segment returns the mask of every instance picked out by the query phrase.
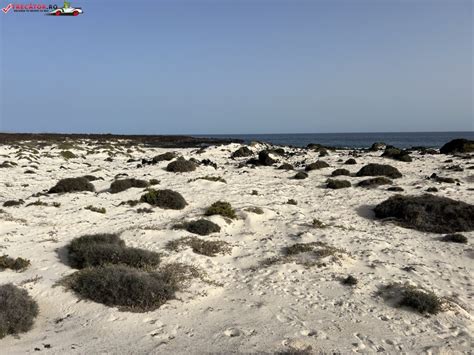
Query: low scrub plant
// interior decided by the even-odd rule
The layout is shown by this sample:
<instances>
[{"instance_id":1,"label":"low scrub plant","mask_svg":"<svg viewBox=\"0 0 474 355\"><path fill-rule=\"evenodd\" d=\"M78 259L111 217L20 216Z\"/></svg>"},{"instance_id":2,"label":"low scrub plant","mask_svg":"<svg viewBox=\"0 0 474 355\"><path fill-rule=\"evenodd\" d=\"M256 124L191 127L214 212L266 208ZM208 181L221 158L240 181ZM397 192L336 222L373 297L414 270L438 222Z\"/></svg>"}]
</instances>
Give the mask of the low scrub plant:
<instances>
[{"instance_id":1,"label":"low scrub plant","mask_svg":"<svg viewBox=\"0 0 474 355\"><path fill-rule=\"evenodd\" d=\"M27 291L11 284L5 284L0 286L0 339L10 334L14 335L28 331L32 328L34 321L38 314L39 310L37 302L29 295Z\"/></svg>"}]
</instances>

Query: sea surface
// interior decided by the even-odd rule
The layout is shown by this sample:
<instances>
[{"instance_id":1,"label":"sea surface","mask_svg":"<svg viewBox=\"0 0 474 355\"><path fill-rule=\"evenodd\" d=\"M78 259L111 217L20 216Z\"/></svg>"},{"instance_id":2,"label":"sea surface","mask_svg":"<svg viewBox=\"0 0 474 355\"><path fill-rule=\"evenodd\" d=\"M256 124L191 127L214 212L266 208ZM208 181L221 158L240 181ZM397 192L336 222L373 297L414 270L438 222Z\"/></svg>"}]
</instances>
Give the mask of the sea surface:
<instances>
[{"instance_id":1,"label":"sea surface","mask_svg":"<svg viewBox=\"0 0 474 355\"><path fill-rule=\"evenodd\" d=\"M439 148L444 144L453 139L460 138L464 138L474 140L474 131L467 131L463 132L414 132L392 133L336 133L292 134L257 134L217 135L202 135L202 137L219 138L231 138L244 140L246 144L255 141L263 141L278 145L287 145L303 147L311 143L318 143L324 145L345 148L365 148L369 147L375 142L381 142L401 148L408 148L416 146Z\"/></svg>"}]
</instances>

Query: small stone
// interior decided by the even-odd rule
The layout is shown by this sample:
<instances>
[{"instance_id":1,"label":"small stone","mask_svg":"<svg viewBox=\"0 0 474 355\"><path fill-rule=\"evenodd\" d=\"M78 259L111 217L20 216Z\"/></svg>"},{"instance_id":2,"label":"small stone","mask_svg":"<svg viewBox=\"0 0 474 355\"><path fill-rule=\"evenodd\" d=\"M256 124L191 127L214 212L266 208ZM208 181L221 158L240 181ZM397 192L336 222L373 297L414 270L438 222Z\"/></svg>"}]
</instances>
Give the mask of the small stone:
<instances>
[{"instance_id":1,"label":"small stone","mask_svg":"<svg viewBox=\"0 0 474 355\"><path fill-rule=\"evenodd\" d=\"M225 330L224 334L229 337L236 337L240 335L240 331L238 329L234 328L227 328L229 329Z\"/></svg>"}]
</instances>

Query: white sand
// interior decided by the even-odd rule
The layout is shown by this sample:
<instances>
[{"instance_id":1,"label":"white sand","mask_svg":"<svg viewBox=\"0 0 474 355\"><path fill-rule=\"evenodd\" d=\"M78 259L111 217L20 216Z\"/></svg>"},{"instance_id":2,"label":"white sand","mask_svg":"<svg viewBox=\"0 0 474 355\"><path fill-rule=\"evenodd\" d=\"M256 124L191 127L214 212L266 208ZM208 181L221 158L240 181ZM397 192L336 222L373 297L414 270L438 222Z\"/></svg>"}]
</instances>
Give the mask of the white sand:
<instances>
[{"instance_id":1,"label":"white sand","mask_svg":"<svg viewBox=\"0 0 474 355\"><path fill-rule=\"evenodd\" d=\"M66 161L51 147L40 150L42 157L36 162L15 158L16 148L0 146L0 160L18 161L18 167L0 169L0 202L22 198L27 203L18 207L3 207L4 213L0 214L0 254L31 259L31 267L20 273L9 270L0 272L0 284L11 282L26 289L39 304L40 312L31 331L15 336L8 336L0 340L0 354L44 353L61 354L129 353L136 354L156 353L253 352L272 352L293 349L320 352L469 352L473 345L473 232L463 233L471 241L467 244L441 243L439 234L421 232L374 220L371 208L395 193L386 191L387 185L368 190L354 185L363 178L340 176L353 182L351 189L327 190L324 183L334 168L345 168L355 172L368 162L391 164L405 175L394 183L404 188L403 194L420 194L430 186L439 187L437 195L474 203L472 169L461 172L446 171L441 168L451 164L472 165L455 157L452 164L443 163L447 156L413 154L413 163L399 162L379 157L381 152L368 153L357 159L358 165L345 165L337 160L349 158L348 151L337 151L324 158L332 167L309 172L309 178L304 180L290 179L296 172L277 170L273 167L237 168L238 162L247 158L231 160L229 154L241 145L232 144L208 149L202 154L196 154L196 149L162 149L146 148L144 153L133 151L132 156L138 159L149 158L166 151L175 151L187 158L210 159L218 164L218 169L203 165L190 173L177 174L164 171L167 162L136 169L137 163L126 163L128 157L121 155L106 163L106 152ZM210 279L223 284L222 288L195 280L190 288L156 311L145 313L129 313L84 300L60 286L53 287L61 278L76 271L61 261L58 251L75 237L100 232L122 232L121 236L129 245L163 253L163 262L177 261L195 265L208 273ZM189 249L177 252L163 250L166 242L191 234L183 230L171 230L173 224L203 216L204 209L217 200L227 200L237 209L239 219L228 223L220 215L208 218L221 226L222 232L201 238L226 240L233 245L232 255L211 257L195 254ZM179 211L156 208L149 214L135 213L138 207L118 206L120 202L139 198L143 189L134 188L112 195L106 190L117 173L148 180L154 177L162 182L155 188L168 188L180 192L190 205ZM435 316L424 316L404 308L394 307L376 295L378 288L391 282L408 282L423 287L451 300L449 309ZM262 260L281 254L281 247L320 240L351 254L325 267L307 267L294 263L278 264L265 268L257 267ZM60 208L25 205L38 199L30 195L50 188L61 178L81 176L90 173L104 179L93 182L99 194L91 192L41 196L40 201L61 203ZM462 185L440 184L424 179L433 173L460 179ZM286 162L295 163L304 159L310 162L318 161L318 153L300 151ZM206 175L222 176L228 184L201 180L188 183L189 179ZM339 280L350 273L360 280L356 287L343 286ZM89 204L107 209L104 215L83 209ZM315 217L329 226L323 229L311 227L311 222ZM261 207L265 212L261 215L244 211L249 206ZM36 174L23 174L30 164L39 166ZM297 206L285 203L291 198L299 201ZM407 266L414 266L414 271L401 270ZM72 149L78 155L86 152ZM251 147L256 152L264 147ZM250 195L256 189L260 195Z\"/></svg>"}]
</instances>

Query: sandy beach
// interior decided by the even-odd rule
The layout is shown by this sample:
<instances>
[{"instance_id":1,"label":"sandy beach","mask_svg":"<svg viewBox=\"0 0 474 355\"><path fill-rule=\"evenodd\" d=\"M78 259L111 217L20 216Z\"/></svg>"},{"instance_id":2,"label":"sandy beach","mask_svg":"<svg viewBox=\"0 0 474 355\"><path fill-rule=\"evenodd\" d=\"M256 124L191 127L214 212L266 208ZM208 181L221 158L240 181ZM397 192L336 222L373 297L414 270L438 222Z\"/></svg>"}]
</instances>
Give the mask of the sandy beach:
<instances>
[{"instance_id":1,"label":"sandy beach","mask_svg":"<svg viewBox=\"0 0 474 355\"><path fill-rule=\"evenodd\" d=\"M470 352L473 344L472 231L461 233L469 239L467 244L442 242L441 237L448 233L432 233L404 227L388 219L375 219L373 207L396 194L421 196L429 188L436 188L434 195L474 204L474 174L472 157L411 152L411 163L380 156L384 151L329 150L322 158L318 149L275 147L262 143L250 144L251 157L231 157L243 145L235 143L199 148L152 148L139 144L125 145L125 139L97 144L91 140L74 140L66 147L53 143L42 146L33 141L0 145L1 161L13 162L2 166L0 178L0 202L24 200L18 206L3 207L0 216L0 255L28 259L31 264L21 272L7 269L0 272L0 284L12 283L25 290L38 304L39 312L30 331L1 338L0 345L4 354L44 353L53 354L126 353L130 354L233 353L319 352L448 353ZM59 283L63 278L78 271L68 263L67 246L74 238L97 233L116 233L129 246L159 253L163 265L177 262L196 267L204 277L193 279L172 298L155 310L147 312L129 312L85 299ZM382 295L381 290L389 284L411 285L436 294L444 302L438 314L422 314L410 308L398 306ZM180 193L188 204L182 209L166 209L144 203L131 206L121 202L140 199L148 188L173 190ZM364 177L354 175L368 163L389 164L403 174L390 184L371 187L356 186ZM198 237L205 240L227 242L228 251L211 256L202 255L185 246L172 250L165 246L184 237ZM47 193L60 179L94 175L94 191ZM169 160L146 165L153 157L167 152L196 161L195 171L177 173L166 170ZM174 226L178 224L204 218L217 224L221 231L202 237ZM150 187L130 188L118 193L110 193L110 185L117 177L159 182ZM314 243L332 251L315 259L310 253L290 255L282 252L292 245ZM206 209L216 201L229 201L237 216L232 219L217 215L204 216ZM350 188L331 189L326 186L332 172L340 168L347 169L351 175L335 177L350 181ZM276 161L270 166L256 166L245 162L263 150L270 151L268 157ZM294 179L295 173L322 159L329 167L308 171L305 179ZM433 174L456 179L453 184L427 178ZM358 281L352 286L343 283L349 274ZM283 163L293 164L294 170L276 169ZM106 209L102 213L89 210L88 206ZM344 164L350 158L356 159L355 165ZM388 191L393 186L401 187L403 191ZM149 213L137 213L140 208L147 208Z\"/></svg>"}]
</instances>

